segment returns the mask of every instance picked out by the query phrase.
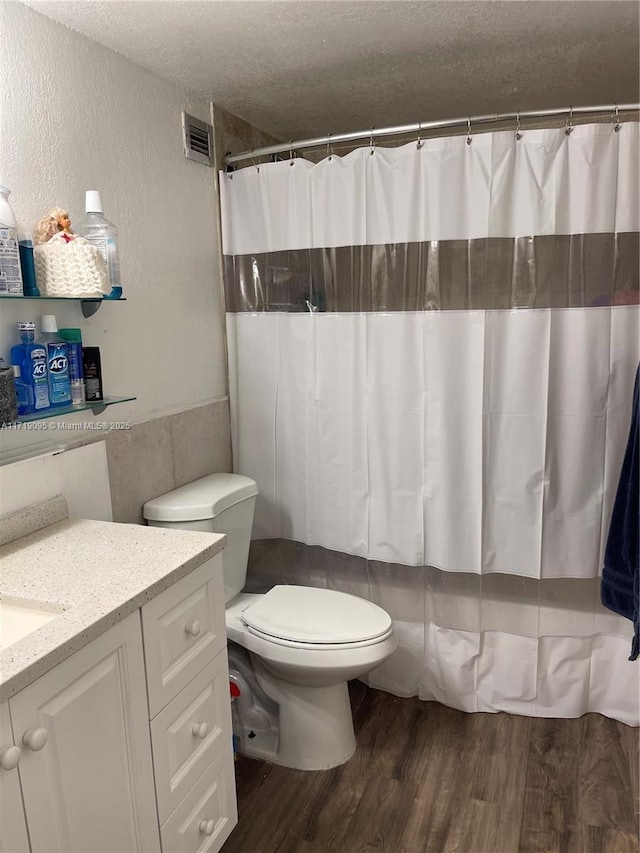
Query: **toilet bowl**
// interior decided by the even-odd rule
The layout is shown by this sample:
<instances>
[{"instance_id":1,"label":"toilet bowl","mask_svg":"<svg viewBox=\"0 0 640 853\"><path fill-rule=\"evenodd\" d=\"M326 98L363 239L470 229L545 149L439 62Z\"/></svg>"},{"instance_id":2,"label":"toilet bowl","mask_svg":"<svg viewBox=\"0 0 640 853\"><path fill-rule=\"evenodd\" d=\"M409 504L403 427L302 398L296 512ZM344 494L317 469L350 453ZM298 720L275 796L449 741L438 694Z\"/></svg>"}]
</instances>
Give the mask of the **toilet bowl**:
<instances>
[{"instance_id":1,"label":"toilet bowl","mask_svg":"<svg viewBox=\"0 0 640 853\"><path fill-rule=\"evenodd\" d=\"M259 756L296 769L327 769L343 763L354 754L356 747L347 681L365 674L380 664L395 650L397 643L390 618L386 612L372 603L348 594L331 590L296 586L277 586L264 595L240 594L228 604L225 614L228 639L246 649L251 656L256 680L261 689L279 708L279 742L272 754ZM247 743L244 750L249 754L260 745Z\"/></svg>"},{"instance_id":2,"label":"toilet bowl","mask_svg":"<svg viewBox=\"0 0 640 853\"><path fill-rule=\"evenodd\" d=\"M243 593L257 484L248 477L216 473L146 503L143 512L150 525L226 533L228 541L222 555L225 584L225 617L228 640L231 680L236 680L237 708L233 725L243 753L297 769L327 769L343 763L354 754L356 747L347 681L367 673L383 662L398 646L391 619L383 609L364 599L335 590L281 584L264 594ZM244 656L234 649L233 644L247 651Z\"/></svg>"}]
</instances>

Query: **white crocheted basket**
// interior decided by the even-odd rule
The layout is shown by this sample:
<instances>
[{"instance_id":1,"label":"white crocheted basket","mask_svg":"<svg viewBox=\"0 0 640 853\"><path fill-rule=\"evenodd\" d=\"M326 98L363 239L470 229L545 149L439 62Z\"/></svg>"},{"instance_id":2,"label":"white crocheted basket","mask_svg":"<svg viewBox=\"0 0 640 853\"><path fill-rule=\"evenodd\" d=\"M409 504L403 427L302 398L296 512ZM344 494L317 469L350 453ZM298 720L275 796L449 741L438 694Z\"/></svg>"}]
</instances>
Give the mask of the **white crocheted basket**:
<instances>
[{"instance_id":1,"label":"white crocheted basket","mask_svg":"<svg viewBox=\"0 0 640 853\"><path fill-rule=\"evenodd\" d=\"M60 297L100 297L110 292L106 267L101 251L82 237L76 236L68 242L62 232L55 235L45 243L34 247L34 258L38 288L43 296Z\"/></svg>"}]
</instances>

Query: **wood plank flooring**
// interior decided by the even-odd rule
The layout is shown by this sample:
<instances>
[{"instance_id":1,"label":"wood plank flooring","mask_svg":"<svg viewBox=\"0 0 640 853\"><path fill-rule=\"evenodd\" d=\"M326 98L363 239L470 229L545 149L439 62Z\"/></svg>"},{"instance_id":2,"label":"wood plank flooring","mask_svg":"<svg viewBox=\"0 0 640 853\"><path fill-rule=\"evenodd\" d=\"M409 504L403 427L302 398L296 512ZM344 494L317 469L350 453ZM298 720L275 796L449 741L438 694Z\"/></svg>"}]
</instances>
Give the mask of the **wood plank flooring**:
<instances>
[{"instance_id":1,"label":"wood plank flooring","mask_svg":"<svg viewBox=\"0 0 640 853\"><path fill-rule=\"evenodd\" d=\"M239 820L222 853L487 853L639 853L638 730L593 713L576 720L529 718L503 714L466 714L432 702L398 698L353 681L350 688L358 750L348 763L332 770L315 772L295 771L239 756L236 766Z\"/></svg>"}]
</instances>

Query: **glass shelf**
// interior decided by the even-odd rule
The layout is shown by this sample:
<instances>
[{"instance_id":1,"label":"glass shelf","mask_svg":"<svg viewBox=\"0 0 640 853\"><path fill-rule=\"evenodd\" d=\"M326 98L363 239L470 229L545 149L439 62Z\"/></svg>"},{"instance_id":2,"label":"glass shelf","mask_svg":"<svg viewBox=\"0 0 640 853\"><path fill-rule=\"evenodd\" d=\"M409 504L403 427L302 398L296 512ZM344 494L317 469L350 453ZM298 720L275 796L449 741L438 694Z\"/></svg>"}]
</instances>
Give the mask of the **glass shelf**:
<instances>
[{"instance_id":1,"label":"glass shelf","mask_svg":"<svg viewBox=\"0 0 640 853\"><path fill-rule=\"evenodd\" d=\"M20 300L43 301L63 301L68 302L72 301L81 303L81 309L84 317L87 318L95 314L100 307L102 303L114 303L127 301L125 296L117 299L113 299L102 297L70 297L38 296L11 294L3 294L0 298L0 303L4 300Z\"/></svg>"},{"instance_id":2,"label":"glass shelf","mask_svg":"<svg viewBox=\"0 0 640 853\"><path fill-rule=\"evenodd\" d=\"M114 303L127 301L126 297L121 297L116 299L112 299L103 297L81 297L83 296L72 297L38 296L11 294L3 294L0 298L0 302L6 299L36 300L41 301L47 300L60 301L77 301L100 302L105 302Z\"/></svg>"},{"instance_id":3,"label":"glass shelf","mask_svg":"<svg viewBox=\"0 0 640 853\"><path fill-rule=\"evenodd\" d=\"M131 396L125 397L106 397L101 401L96 401L88 402L81 406L70 406L50 408L43 411L24 416L19 417L17 422L0 427L2 429L19 430L22 424L70 415L85 411L90 411L95 415L101 414L107 407L117 404L136 400L138 398Z\"/></svg>"}]
</instances>

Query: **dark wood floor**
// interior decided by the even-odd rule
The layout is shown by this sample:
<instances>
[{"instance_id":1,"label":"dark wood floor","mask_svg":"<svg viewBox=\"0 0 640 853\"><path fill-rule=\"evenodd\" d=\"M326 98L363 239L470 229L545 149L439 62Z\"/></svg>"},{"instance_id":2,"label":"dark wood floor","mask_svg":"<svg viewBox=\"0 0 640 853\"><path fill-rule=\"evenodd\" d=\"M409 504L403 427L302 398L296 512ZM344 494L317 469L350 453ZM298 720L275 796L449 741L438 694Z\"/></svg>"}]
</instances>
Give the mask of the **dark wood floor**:
<instances>
[{"instance_id":1,"label":"dark wood floor","mask_svg":"<svg viewBox=\"0 0 640 853\"><path fill-rule=\"evenodd\" d=\"M344 766L321 772L296 771L241 757L236 762L239 820L222 853L329 853L375 853L638 853L639 791L638 730L593 713L576 720L539 719L501 714L466 714L432 702L398 698L352 681L350 687L358 751Z\"/></svg>"}]
</instances>

